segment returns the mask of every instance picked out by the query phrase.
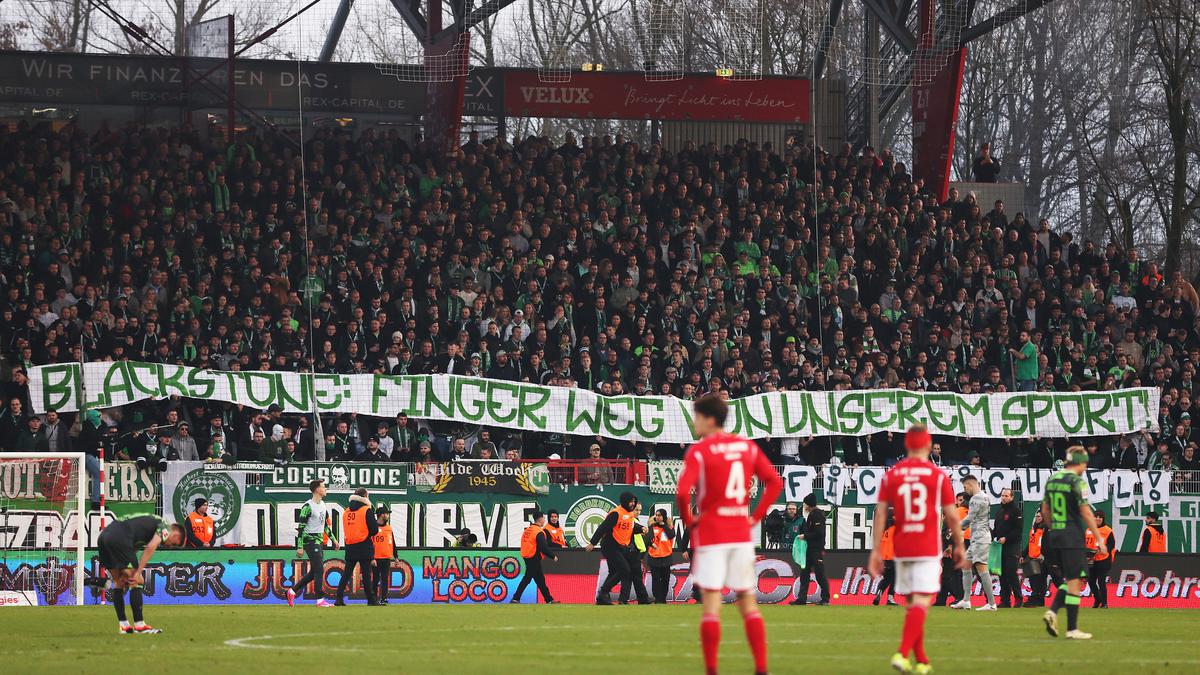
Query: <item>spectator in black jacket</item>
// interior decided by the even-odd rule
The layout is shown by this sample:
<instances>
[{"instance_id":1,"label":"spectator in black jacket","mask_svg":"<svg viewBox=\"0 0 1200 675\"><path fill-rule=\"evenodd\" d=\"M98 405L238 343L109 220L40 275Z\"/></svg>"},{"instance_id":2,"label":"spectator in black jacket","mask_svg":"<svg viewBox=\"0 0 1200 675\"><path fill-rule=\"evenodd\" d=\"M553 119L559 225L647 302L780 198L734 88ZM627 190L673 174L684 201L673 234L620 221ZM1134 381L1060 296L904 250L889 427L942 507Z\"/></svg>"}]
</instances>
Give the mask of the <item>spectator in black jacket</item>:
<instances>
[{"instance_id":1,"label":"spectator in black jacket","mask_svg":"<svg viewBox=\"0 0 1200 675\"><path fill-rule=\"evenodd\" d=\"M629 582L634 571L629 562L628 550L632 543L632 536L642 532L642 526L636 522L635 512L638 506L638 500L631 492L622 492L619 498L620 502L618 507L613 509L594 533L586 547L586 551L592 551L598 543L608 565L608 573L599 590L596 600L596 605L611 605L610 591L618 585Z\"/></svg>"},{"instance_id":2,"label":"spectator in black jacket","mask_svg":"<svg viewBox=\"0 0 1200 675\"><path fill-rule=\"evenodd\" d=\"M8 405L0 413L0 450L14 450L19 436L26 429L23 420L23 404L21 399L15 397L9 400Z\"/></svg>"},{"instance_id":3,"label":"spectator in black jacket","mask_svg":"<svg viewBox=\"0 0 1200 675\"><path fill-rule=\"evenodd\" d=\"M992 529L993 539L1002 545L1002 569L1000 579L999 607L1021 607L1023 600L1021 586L1017 574L1022 547L1023 517L1020 505L1014 499L1012 489L1006 488L1001 491L1000 504Z\"/></svg>"},{"instance_id":4,"label":"spectator in black jacket","mask_svg":"<svg viewBox=\"0 0 1200 675\"><path fill-rule=\"evenodd\" d=\"M976 182L987 183L996 183L1000 170L1000 162L991 156L991 143L985 143L981 146L980 155L975 161L972 168L973 177Z\"/></svg>"},{"instance_id":5,"label":"spectator in black jacket","mask_svg":"<svg viewBox=\"0 0 1200 675\"><path fill-rule=\"evenodd\" d=\"M828 606L830 597L828 581L826 577L823 560L826 546L826 513L818 507L815 494L808 494L803 501L806 520L803 537L807 543L805 566L801 573L795 599L790 604L804 606L807 602L810 577L815 576L820 591L819 604Z\"/></svg>"}]
</instances>

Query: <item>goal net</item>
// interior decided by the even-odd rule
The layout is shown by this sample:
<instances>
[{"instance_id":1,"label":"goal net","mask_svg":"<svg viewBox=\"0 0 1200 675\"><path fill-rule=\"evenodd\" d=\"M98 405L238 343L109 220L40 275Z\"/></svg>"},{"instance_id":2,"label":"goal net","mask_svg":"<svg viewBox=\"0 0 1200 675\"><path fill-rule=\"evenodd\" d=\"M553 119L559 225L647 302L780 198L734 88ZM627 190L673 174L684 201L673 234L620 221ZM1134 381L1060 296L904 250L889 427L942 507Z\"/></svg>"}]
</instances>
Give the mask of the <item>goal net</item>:
<instances>
[{"instance_id":1,"label":"goal net","mask_svg":"<svg viewBox=\"0 0 1200 675\"><path fill-rule=\"evenodd\" d=\"M85 558L86 476L83 453L2 453L0 457L0 606L82 605L84 597Z\"/></svg>"}]
</instances>

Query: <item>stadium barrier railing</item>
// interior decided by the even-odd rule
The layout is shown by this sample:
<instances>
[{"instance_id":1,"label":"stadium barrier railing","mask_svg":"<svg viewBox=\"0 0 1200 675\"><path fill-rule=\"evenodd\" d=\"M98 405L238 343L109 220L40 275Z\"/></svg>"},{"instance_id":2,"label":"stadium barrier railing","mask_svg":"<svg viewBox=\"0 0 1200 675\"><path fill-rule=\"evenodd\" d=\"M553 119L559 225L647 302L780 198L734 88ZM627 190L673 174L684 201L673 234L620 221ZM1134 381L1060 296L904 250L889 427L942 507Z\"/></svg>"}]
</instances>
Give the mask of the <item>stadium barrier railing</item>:
<instances>
[{"instance_id":1,"label":"stadium barrier railing","mask_svg":"<svg viewBox=\"0 0 1200 675\"><path fill-rule=\"evenodd\" d=\"M526 463L542 463L547 465L552 483L558 485L584 485L591 484L614 485L643 485L647 483L649 462L638 460L530 460L520 460ZM1183 470L1175 469L1171 480L1171 493L1179 495L1200 495L1200 470ZM410 486L421 485L423 480L435 482L440 476L439 463L407 463L399 463L407 468ZM823 465L818 468L813 484L814 490L821 491L824 485ZM264 480L262 473L248 473L246 485L262 485ZM783 476L792 465L775 465L776 470ZM847 493L856 493L857 487L851 483ZM981 471L987 468L1006 468L1002 467L980 467Z\"/></svg>"}]
</instances>

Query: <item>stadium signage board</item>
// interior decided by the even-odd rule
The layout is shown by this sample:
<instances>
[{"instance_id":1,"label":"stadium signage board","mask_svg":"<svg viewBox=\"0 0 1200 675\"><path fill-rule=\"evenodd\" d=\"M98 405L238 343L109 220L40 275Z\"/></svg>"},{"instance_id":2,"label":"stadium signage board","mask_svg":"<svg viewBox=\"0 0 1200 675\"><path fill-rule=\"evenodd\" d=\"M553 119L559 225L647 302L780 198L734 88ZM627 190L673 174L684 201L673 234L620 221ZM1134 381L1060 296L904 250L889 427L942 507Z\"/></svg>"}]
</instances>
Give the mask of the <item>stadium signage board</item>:
<instances>
[{"instance_id":1,"label":"stadium signage board","mask_svg":"<svg viewBox=\"0 0 1200 675\"><path fill-rule=\"evenodd\" d=\"M195 499L202 498L207 501L209 516L214 520L214 542L218 545L236 542L245 494L246 474L237 472L208 472L197 462L177 462L169 464L164 477L164 512L175 522L184 523L194 508Z\"/></svg>"},{"instance_id":2,"label":"stadium signage board","mask_svg":"<svg viewBox=\"0 0 1200 675\"><path fill-rule=\"evenodd\" d=\"M822 467L796 466L786 467L781 471L785 484L785 498L789 501L798 501L811 491L816 472L821 471L824 499L834 505L872 505L877 503L880 484L888 468L879 466L848 467L843 465L832 464ZM1170 504L1172 472L1153 470L1090 470L1085 473L1085 496L1092 502L1111 502L1118 508L1130 507L1138 497L1142 503L1156 506ZM1044 494L1044 487L1055 472L1049 468L991 468L969 465L940 466L950 480L956 493L962 491L962 480L970 475L980 480L981 492L998 505L1003 489L1010 489L1026 502L1040 502Z\"/></svg>"},{"instance_id":3,"label":"stadium signage board","mask_svg":"<svg viewBox=\"0 0 1200 675\"><path fill-rule=\"evenodd\" d=\"M684 466L683 461L671 460L660 460L647 463L647 484L650 491L657 494L675 494L677 483Z\"/></svg>"},{"instance_id":4,"label":"stadium signage board","mask_svg":"<svg viewBox=\"0 0 1200 675\"><path fill-rule=\"evenodd\" d=\"M163 106L224 107L227 72L219 58L188 59L189 68L180 59L145 56L87 55L22 52L0 53L0 72L6 73L4 85L0 87L0 101L48 104ZM425 109L425 84L400 81L384 75L372 64L302 62L298 71L296 61L238 59L232 75L238 103L257 110L297 110L302 102L304 111L340 113L419 113ZM194 79L211 71L206 86Z\"/></svg>"},{"instance_id":5,"label":"stadium signage board","mask_svg":"<svg viewBox=\"0 0 1200 675\"><path fill-rule=\"evenodd\" d=\"M586 390L450 375L355 375L260 371L218 371L168 364L123 361L35 366L30 372L30 393L34 411L117 407L142 400L176 396L234 403L262 410L275 403L290 413L348 413L392 418L403 412L410 417L563 434L594 435L623 440L666 443L692 443L690 402L671 397L626 395L607 397ZM1160 389L1147 387L1095 392L1015 393L964 395L947 392L917 392L895 389L816 392L784 390L732 400L726 431L751 437L859 436L884 431L903 432L914 423L926 423L934 434L976 438L1011 438L1116 435L1145 429L1156 430Z\"/></svg>"},{"instance_id":6,"label":"stadium signage board","mask_svg":"<svg viewBox=\"0 0 1200 675\"><path fill-rule=\"evenodd\" d=\"M320 479L325 481L328 492L338 494L349 494L359 487L366 488L374 494L406 494L408 484L408 468L406 464L354 463L306 463L290 464L277 468L265 478L264 487L265 492L294 492L307 493L311 480Z\"/></svg>"},{"instance_id":7,"label":"stadium signage board","mask_svg":"<svg viewBox=\"0 0 1200 675\"><path fill-rule=\"evenodd\" d=\"M504 71L500 69L475 68L467 75L464 91L463 116L484 116L495 117L504 115L503 101Z\"/></svg>"},{"instance_id":8,"label":"stadium signage board","mask_svg":"<svg viewBox=\"0 0 1200 675\"><path fill-rule=\"evenodd\" d=\"M203 468L205 471L218 472L240 471L245 473L272 474L277 468L274 463L262 462L238 462L235 464L226 464L222 462L214 460L206 461Z\"/></svg>"},{"instance_id":9,"label":"stadium signage board","mask_svg":"<svg viewBox=\"0 0 1200 675\"><path fill-rule=\"evenodd\" d=\"M511 116L594 119L635 119L804 123L809 121L809 81L803 78L769 77L758 80L738 80L710 75L686 75L677 80L649 82L643 73L597 72L572 73L569 82L545 82L536 70L504 70L503 91L504 113Z\"/></svg>"},{"instance_id":10,"label":"stadium signage board","mask_svg":"<svg viewBox=\"0 0 1200 675\"><path fill-rule=\"evenodd\" d=\"M545 464L516 462L500 460L494 461L465 460L427 465L424 469L432 482L427 489L433 493L464 493L483 492L522 495L549 493L550 472Z\"/></svg>"},{"instance_id":11,"label":"stadium signage board","mask_svg":"<svg viewBox=\"0 0 1200 675\"><path fill-rule=\"evenodd\" d=\"M156 495L156 483L150 471L141 469L133 462L106 462L105 467L105 497L108 502L116 501L121 502L154 502Z\"/></svg>"}]
</instances>

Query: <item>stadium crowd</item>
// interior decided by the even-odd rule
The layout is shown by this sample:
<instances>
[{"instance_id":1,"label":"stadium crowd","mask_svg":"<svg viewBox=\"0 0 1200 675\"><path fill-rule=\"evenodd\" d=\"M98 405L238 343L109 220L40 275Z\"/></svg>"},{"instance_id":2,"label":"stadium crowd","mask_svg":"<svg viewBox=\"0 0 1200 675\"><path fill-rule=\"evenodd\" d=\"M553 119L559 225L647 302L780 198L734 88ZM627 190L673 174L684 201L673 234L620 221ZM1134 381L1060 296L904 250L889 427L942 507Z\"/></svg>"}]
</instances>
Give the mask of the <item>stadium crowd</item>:
<instances>
[{"instance_id":1,"label":"stadium crowd","mask_svg":"<svg viewBox=\"0 0 1200 675\"><path fill-rule=\"evenodd\" d=\"M417 461L463 457L678 458L682 448L411 420L348 415L323 419L318 438L310 417L193 400L150 401L89 416L30 415L26 372L34 365L84 360L130 359L227 369L410 374L457 373L618 393L695 395L724 390L734 397L782 389L900 388L968 392L1102 390L1143 384L1162 387L1161 432L1086 440L1094 467L1196 468L1198 436L1191 425L1200 351L1195 325L1200 298L1190 281L1112 243L1092 242L956 192L940 204L891 152L843 147L813 156L809 147L691 145L673 150L611 138L524 139L515 145L472 137L452 158L403 141L393 132L322 129L305 138L303 150L282 135L248 131L230 145L196 129L129 126L86 133L77 126L0 128L0 341L4 363L0 449L82 449L158 463L173 458L280 462L312 458ZM858 438L772 440L765 443L776 462L882 464L903 455L902 437L884 433ZM937 460L995 466L1050 466L1062 449L1058 441L940 439Z\"/></svg>"}]
</instances>

